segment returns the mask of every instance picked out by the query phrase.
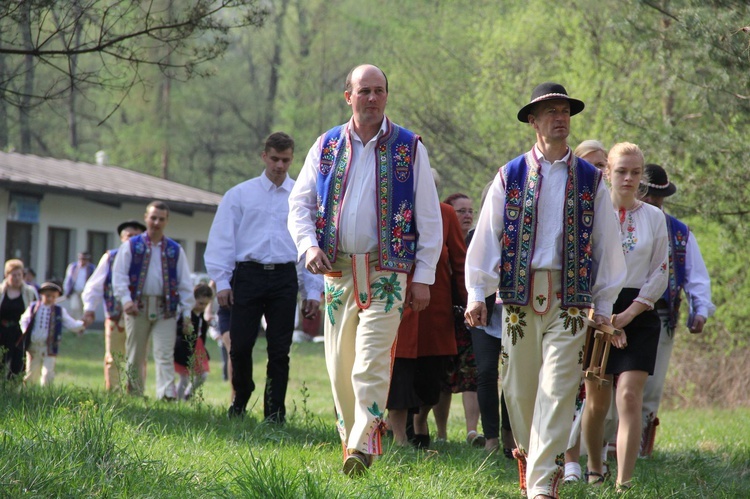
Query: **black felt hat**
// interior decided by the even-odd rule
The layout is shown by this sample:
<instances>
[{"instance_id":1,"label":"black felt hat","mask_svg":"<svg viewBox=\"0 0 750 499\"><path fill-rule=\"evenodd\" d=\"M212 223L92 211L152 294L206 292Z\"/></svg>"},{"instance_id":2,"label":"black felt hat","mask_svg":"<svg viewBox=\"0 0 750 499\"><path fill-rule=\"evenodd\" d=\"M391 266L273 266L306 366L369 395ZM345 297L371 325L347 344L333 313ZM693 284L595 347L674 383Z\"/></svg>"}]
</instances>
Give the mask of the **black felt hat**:
<instances>
[{"instance_id":1,"label":"black felt hat","mask_svg":"<svg viewBox=\"0 0 750 499\"><path fill-rule=\"evenodd\" d=\"M655 164L646 164L644 170L644 177L649 181L641 180L641 183L648 188L647 195L661 197L667 197L673 195L677 189L675 185L670 182L667 174L662 166Z\"/></svg>"},{"instance_id":2,"label":"black felt hat","mask_svg":"<svg viewBox=\"0 0 750 499\"><path fill-rule=\"evenodd\" d=\"M584 109L585 105L582 101L575 99L569 97L565 88L559 84L551 82L546 82L538 85L532 92L530 102L522 108L520 110L517 115L518 120L528 124L528 116L536 103L548 100L561 99L569 100L570 106L570 116L580 113Z\"/></svg>"},{"instance_id":3,"label":"black felt hat","mask_svg":"<svg viewBox=\"0 0 750 499\"><path fill-rule=\"evenodd\" d=\"M147 227L141 222L137 220L133 219L134 220L129 220L122 223L118 225L117 230L118 235L126 228L135 228L139 229L143 232L147 231Z\"/></svg>"}]
</instances>

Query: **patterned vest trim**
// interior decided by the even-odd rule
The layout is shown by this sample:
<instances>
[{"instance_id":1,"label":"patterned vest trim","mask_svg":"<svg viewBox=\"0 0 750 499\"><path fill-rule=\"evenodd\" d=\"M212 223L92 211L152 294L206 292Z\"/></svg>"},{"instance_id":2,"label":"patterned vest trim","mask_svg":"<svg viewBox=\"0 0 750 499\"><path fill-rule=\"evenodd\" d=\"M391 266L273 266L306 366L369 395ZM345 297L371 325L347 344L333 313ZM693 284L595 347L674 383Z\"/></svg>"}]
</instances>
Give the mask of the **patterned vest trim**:
<instances>
[{"instance_id":1,"label":"patterned vest trim","mask_svg":"<svg viewBox=\"0 0 750 499\"><path fill-rule=\"evenodd\" d=\"M108 251L108 267L107 272L103 286L103 297L105 305L105 310L107 317L116 322L118 322L122 314L122 306L120 301L115 297L112 282L112 268L118 249L113 249Z\"/></svg>"},{"instance_id":2,"label":"patterned vest trim","mask_svg":"<svg viewBox=\"0 0 750 499\"><path fill-rule=\"evenodd\" d=\"M533 149L527 153L516 158L503 167L501 171L505 179L505 190L506 198L500 272L500 282L498 293L504 304L528 305L530 298L530 284L531 266L536 238L538 189L542 181L539 172L541 167ZM563 229L562 307L590 308L592 300L591 287L592 264L591 237L595 218L594 205L595 196L602 176L600 170L583 160L571 154L568 163L568 178L565 191L565 204L561 214L564 220Z\"/></svg>"},{"instance_id":3,"label":"patterned vest trim","mask_svg":"<svg viewBox=\"0 0 750 499\"><path fill-rule=\"evenodd\" d=\"M674 217L665 213L669 240L669 267L668 286L663 296L669 307L669 319L668 330L674 330L679 320L679 313L681 302L681 292L685 285L686 271L686 257L689 234L689 227L685 224Z\"/></svg>"},{"instance_id":4,"label":"patterned vest trim","mask_svg":"<svg viewBox=\"0 0 750 499\"><path fill-rule=\"evenodd\" d=\"M162 252L162 273L164 298L165 302L164 313L165 318L173 317L176 313L179 302L178 290L177 265L180 252L180 245L164 235L162 241L166 244L161 244ZM129 270L129 287L132 300L137 303L139 308L143 306L141 300L142 290L149 267L151 255L151 244L146 232L133 237L129 241L132 258Z\"/></svg>"},{"instance_id":5,"label":"patterned vest trim","mask_svg":"<svg viewBox=\"0 0 750 499\"><path fill-rule=\"evenodd\" d=\"M51 356L57 356L59 349L59 345L62 335L63 326L62 323L62 308L57 305L53 305L53 314L49 323L49 333L47 337L47 354ZM28 326L24 334L26 349L31 341L31 334L33 330L37 313L42 304L41 302L32 302L30 306L31 308L31 318Z\"/></svg>"},{"instance_id":6,"label":"patterned vest trim","mask_svg":"<svg viewBox=\"0 0 750 499\"><path fill-rule=\"evenodd\" d=\"M421 139L418 135L387 120L387 130L378 140L375 150L377 171L375 172L378 188L377 209L379 216L379 263L381 268L401 272L410 272L414 264L417 240L416 231L416 221L413 216L414 204L414 188L413 167L416 157L417 142ZM351 161L351 134L348 124L343 124L324 133L317 182L317 198L316 234L319 247L324 251L331 262L335 262L338 248L338 230L341 208Z\"/></svg>"}]
</instances>

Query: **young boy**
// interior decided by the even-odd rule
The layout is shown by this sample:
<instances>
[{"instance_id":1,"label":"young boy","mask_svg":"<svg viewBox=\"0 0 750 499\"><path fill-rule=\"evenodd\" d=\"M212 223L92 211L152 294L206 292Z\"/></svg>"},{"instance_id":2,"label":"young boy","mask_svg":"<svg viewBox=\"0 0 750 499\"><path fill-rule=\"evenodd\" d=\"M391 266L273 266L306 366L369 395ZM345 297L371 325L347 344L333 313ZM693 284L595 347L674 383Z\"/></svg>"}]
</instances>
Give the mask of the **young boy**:
<instances>
[{"instance_id":1,"label":"young boy","mask_svg":"<svg viewBox=\"0 0 750 499\"><path fill-rule=\"evenodd\" d=\"M45 282L40 286L39 291L41 301L32 302L20 318L20 323L23 334L19 340L19 344L24 344L27 357L25 383L30 386L41 379L41 387L51 384L55 375L55 363L63 328L82 334L85 328L83 321L73 319L63 307L56 305L56 300L63 294L60 286L52 282Z\"/></svg>"},{"instance_id":2,"label":"young boy","mask_svg":"<svg viewBox=\"0 0 750 499\"><path fill-rule=\"evenodd\" d=\"M174 356L175 362L175 370L180 378L177 388L177 400L188 400L207 378L209 370L209 356L205 346L206 337L209 325L204 316L204 312L212 300L214 294L212 289L209 285L202 283L195 286L194 290L195 304L191 312L191 319L192 325L186 331L183 327L183 317L179 318L177 322L177 333Z\"/></svg>"}]
</instances>

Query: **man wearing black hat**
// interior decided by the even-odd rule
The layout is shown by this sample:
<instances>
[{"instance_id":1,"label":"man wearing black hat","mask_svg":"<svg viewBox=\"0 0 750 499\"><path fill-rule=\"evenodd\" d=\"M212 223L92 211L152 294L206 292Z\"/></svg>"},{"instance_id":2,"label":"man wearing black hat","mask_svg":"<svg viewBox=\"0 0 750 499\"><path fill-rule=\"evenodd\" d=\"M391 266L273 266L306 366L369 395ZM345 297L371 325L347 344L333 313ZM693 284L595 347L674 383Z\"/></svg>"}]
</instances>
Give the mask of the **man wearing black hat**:
<instances>
[{"instance_id":1,"label":"man wearing black hat","mask_svg":"<svg viewBox=\"0 0 750 499\"><path fill-rule=\"evenodd\" d=\"M91 254L87 251L83 251L78 254L77 262L73 262L68 265L63 283L63 292L67 300L66 307L74 319L80 319L83 311L81 295L87 281L91 276L95 269L94 265L91 261Z\"/></svg>"},{"instance_id":2,"label":"man wearing black hat","mask_svg":"<svg viewBox=\"0 0 750 499\"><path fill-rule=\"evenodd\" d=\"M681 290L685 292L689 308L687 325L691 333L702 333L706 320L716 311L711 299L710 278L695 237L687 225L665 212L665 216L669 238L669 283L664 295L655 305L662 324L659 340L656 363L653 376L648 377L644 391L643 410L644 428L641 445L641 457L650 457L653 449L656 427L659 423L657 415L673 345L675 329L678 321L681 302ZM659 164L646 164L642 183L648 188L644 201L663 210L664 199L673 195L677 189L675 185L669 181L667 173Z\"/></svg>"},{"instance_id":3,"label":"man wearing black hat","mask_svg":"<svg viewBox=\"0 0 750 499\"><path fill-rule=\"evenodd\" d=\"M120 375L119 366L124 364L126 351L125 347L126 337L121 302L115 298L112 286L112 266L119 247L105 252L95 270L87 282L82 295L84 310L83 320L88 328L95 319L95 311L103 300L105 305L105 343L104 376L106 390L117 390L120 386ZM136 220L128 220L118 225L117 230L121 243L128 241L132 237L146 231L146 225Z\"/></svg>"},{"instance_id":4,"label":"man wearing black hat","mask_svg":"<svg viewBox=\"0 0 750 499\"><path fill-rule=\"evenodd\" d=\"M557 489L562 480L562 456L566 449L581 371L581 361L584 342L583 310L594 307L597 324L609 324L612 308L626 276L626 268L620 242L619 231L607 188L598 169L573 154L567 143L571 116L584 110L584 102L569 97L564 87L555 83L542 83L533 90L530 102L517 113L518 120L531 125L536 133L536 146L503 166L495 177L480 215L474 237L468 249L466 263L466 285L469 296L466 318L471 326L486 326L487 311L484 299L498 290L503 302L503 346L501 355L503 386L517 448L514 453L518 459L521 488L530 497L558 497Z\"/></svg>"}]
</instances>

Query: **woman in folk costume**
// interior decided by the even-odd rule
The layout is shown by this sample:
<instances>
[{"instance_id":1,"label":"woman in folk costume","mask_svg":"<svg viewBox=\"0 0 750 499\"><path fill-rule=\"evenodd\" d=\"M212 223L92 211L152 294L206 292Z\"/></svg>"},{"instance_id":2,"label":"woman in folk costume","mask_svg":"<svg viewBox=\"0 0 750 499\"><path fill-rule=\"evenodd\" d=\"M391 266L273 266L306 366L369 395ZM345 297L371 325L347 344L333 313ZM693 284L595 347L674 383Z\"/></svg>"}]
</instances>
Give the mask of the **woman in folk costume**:
<instances>
[{"instance_id":1,"label":"woman in folk costume","mask_svg":"<svg viewBox=\"0 0 750 499\"><path fill-rule=\"evenodd\" d=\"M622 245L628 270L625 284L614 306L613 325L625 332L613 338L606 374L614 380L614 384L599 386L596 381L586 380L586 401L582 422L584 439L588 449L598 449L602 447L604 422L609 407L612 390L609 386L614 386L619 423L617 442L617 490L630 488L640 444L643 391L648 376L653 374L659 338L660 324L654 305L667 287L668 271L668 236L662 212L639 199L639 189L644 170L644 157L637 145L625 142L613 145L608 157L608 173L612 184L611 199L621 227ZM604 481L601 454L589 451L587 479L589 483L600 484Z\"/></svg>"}]
</instances>

